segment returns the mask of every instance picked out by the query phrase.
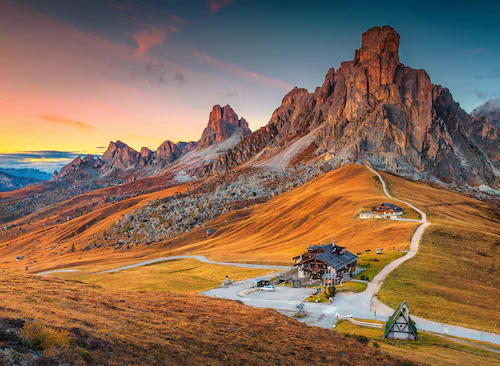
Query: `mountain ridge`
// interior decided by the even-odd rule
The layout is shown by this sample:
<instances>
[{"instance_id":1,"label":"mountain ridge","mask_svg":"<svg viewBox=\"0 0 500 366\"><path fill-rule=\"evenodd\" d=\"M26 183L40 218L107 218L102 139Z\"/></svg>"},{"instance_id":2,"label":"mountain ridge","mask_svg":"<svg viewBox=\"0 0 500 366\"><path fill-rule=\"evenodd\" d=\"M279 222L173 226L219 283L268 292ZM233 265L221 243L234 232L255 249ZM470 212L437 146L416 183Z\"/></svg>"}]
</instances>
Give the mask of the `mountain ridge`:
<instances>
[{"instance_id":1,"label":"mountain ridge","mask_svg":"<svg viewBox=\"0 0 500 366\"><path fill-rule=\"evenodd\" d=\"M442 182L476 186L485 183L498 188L500 183L498 137L498 128L485 118L477 118L466 113L453 99L448 89L432 84L429 75L423 70L414 70L399 61L399 34L390 26L372 27L362 35L361 49L355 51L354 60L342 62L338 69L331 68L327 73L323 84L311 93L302 88L293 88L283 99L281 104L274 112L268 124L244 139L237 145L220 156L207 170L214 174L222 174L260 155L257 160L268 159L294 142L296 137L314 132L309 159L320 157L337 160L339 166L366 159L379 169L419 179L437 179Z\"/></svg>"},{"instance_id":2,"label":"mountain ridge","mask_svg":"<svg viewBox=\"0 0 500 366\"><path fill-rule=\"evenodd\" d=\"M243 137L248 136L251 132L245 119L239 117L229 105L223 106L215 105L209 115L209 120L207 126L198 142L179 142L175 143L169 140L164 141L155 152L144 146L139 152L120 140L110 142L101 158L88 155L84 158L78 157L53 175L52 180L69 182L85 179L111 179L128 180L163 174L172 164L190 152L198 151L194 157L198 157L202 151L208 151L198 165L191 161L191 170L196 170L199 166L211 161L228 147L232 146Z\"/></svg>"},{"instance_id":3,"label":"mountain ridge","mask_svg":"<svg viewBox=\"0 0 500 366\"><path fill-rule=\"evenodd\" d=\"M22 177L14 176L10 174L0 171L0 192L10 191L14 190L33 184L42 182L42 180L36 178Z\"/></svg>"}]
</instances>

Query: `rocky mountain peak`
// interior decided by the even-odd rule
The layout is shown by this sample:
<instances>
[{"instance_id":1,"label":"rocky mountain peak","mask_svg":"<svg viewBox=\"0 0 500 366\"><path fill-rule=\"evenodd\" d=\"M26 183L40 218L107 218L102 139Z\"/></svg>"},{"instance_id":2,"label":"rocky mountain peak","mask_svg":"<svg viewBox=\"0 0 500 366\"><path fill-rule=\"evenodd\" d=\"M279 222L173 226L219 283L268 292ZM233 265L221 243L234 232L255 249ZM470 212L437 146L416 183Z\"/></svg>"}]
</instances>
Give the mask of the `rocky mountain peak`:
<instances>
[{"instance_id":1,"label":"rocky mountain peak","mask_svg":"<svg viewBox=\"0 0 500 366\"><path fill-rule=\"evenodd\" d=\"M73 181L82 180L94 177L98 174L100 168L104 165L103 161L99 158L97 158L89 154L83 158L79 156L72 161L61 169L58 173L54 172L52 180L57 181Z\"/></svg>"},{"instance_id":2,"label":"rocky mountain peak","mask_svg":"<svg viewBox=\"0 0 500 366\"><path fill-rule=\"evenodd\" d=\"M393 84L397 68L400 64L399 54L400 36L391 26L377 27L372 28L365 32L362 36L361 48L355 52L354 65L361 64L367 68L368 86L372 92L382 85Z\"/></svg>"},{"instance_id":3,"label":"rocky mountain peak","mask_svg":"<svg viewBox=\"0 0 500 366\"><path fill-rule=\"evenodd\" d=\"M372 27L362 35L361 46L355 53L354 60L342 62L338 69L331 68L327 73L323 84L312 93L303 88L294 88L283 99L281 104L274 112L268 124L220 156L211 167L215 173L222 173L240 164L266 165L271 167L292 165L293 158L310 159L323 155L338 166L366 160L379 169L419 178L423 177L476 186L484 183L497 188L500 183L500 145L498 141L498 128L485 117L475 118L466 113L454 100L448 89L432 84L430 77L424 70L413 69L400 63L399 54L400 36L391 26Z\"/></svg>"},{"instance_id":4,"label":"rocky mountain peak","mask_svg":"<svg viewBox=\"0 0 500 366\"><path fill-rule=\"evenodd\" d=\"M243 118L239 119L238 116L229 105L222 107L219 105L215 105L210 113L208 125L203 132L201 139L198 143L198 147L202 149L206 148L215 143L222 142L235 135L240 138L248 135L251 133L247 121Z\"/></svg>"},{"instance_id":5,"label":"rocky mountain peak","mask_svg":"<svg viewBox=\"0 0 500 366\"><path fill-rule=\"evenodd\" d=\"M141 158L141 154L121 141L117 141L116 143L110 142L108 148L103 155L102 159L105 163L103 169L106 173L114 169L123 170L127 170L137 165Z\"/></svg>"}]
</instances>

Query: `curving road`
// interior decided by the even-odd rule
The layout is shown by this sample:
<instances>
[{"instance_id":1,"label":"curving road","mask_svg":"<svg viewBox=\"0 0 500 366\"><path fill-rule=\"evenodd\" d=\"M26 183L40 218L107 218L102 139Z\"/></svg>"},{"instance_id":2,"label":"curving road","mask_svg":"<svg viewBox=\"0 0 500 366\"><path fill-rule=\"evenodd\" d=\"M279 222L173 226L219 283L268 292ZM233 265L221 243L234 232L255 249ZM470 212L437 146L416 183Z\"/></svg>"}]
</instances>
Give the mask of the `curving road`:
<instances>
[{"instance_id":1,"label":"curving road","mask_svg":"<svg viewBox=\"0 0 500 366\"><path fill-rule=\"evenodd\" d=\"M421 215L421 220L413 220L421 223L415 231L411 239L409 252L404 256L388 264L374 277L372 281L368 283L367 289L365 291L366 293L371 294L377 293L388 274L398 267L400 265L413 257L417 254L421 238L426 229L431 224L427 220L427 216L424 212L408 202L396 198L390 195L387 189L386 183L378 172L368 166L365 167L377 176L382 184L384 194L391 199L402 203L410 207L416 211ZM378 306L379 301L374 299L374 307Z\"/></svg>"},{"instance_id":2,"label":"curving road","mask_svg":"<svg viewBox=\"0 0 500 366\"><path fill-rule=\"evenodd\" d=\"M169 261L185 259L195 259L201 262L218 265L237 267L243 268L264 269L276 270L277 269L287 271L291 270L292 266L269 265L265 265L241 263L221 262L212 261L204 256L198 255L180 255L178 256L173 256L157 258L136 263L129 265L111 269L94 273L95 274L116 273L121 271L135 268ZM37 275L44 276L57 273L75 272L79 270L76 269L56 269L37 273Z\"/></svg>"},{"instance_id":3,"label":"curving road","mask_svg":"<svg viewBox=\"0 0 500 366\"><path fill-rule=\"evenodd\" d=\"M158 258L145 261L121 267L113 269L102 271L95 274L114 273L138 267L145 266L168 261L184 259L196 259L201 262L211 264L229 266L245 268L264 269L274 269L289 270L293 267L287 266L280 266L251 264L241 263L219 262L212 261L208 259L204 256L196 255L181 255L177 256L174 256Z\"/></svg>"}]
</instances>

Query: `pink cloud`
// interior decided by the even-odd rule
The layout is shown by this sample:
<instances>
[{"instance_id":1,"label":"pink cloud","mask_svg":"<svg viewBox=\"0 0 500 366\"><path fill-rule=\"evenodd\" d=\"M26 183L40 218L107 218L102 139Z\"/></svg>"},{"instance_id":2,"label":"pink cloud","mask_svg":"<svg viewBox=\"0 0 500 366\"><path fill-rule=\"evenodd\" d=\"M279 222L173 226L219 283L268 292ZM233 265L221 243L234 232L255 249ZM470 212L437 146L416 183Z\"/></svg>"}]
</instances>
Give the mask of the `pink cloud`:
<instances>
[{"instance_id":1,"label":"pink cloud","mask_svg":"<svg viewBox=\"0 0 500 366\"><path fill-rule=\"evenodd\" d=\"M288 90L292 89L292 86L280 80L267 77L248 70L238 65L232 64L223 60L216 58L195 50L190 50L191 53L200 59L205 62L221 69L227 72L240 76L252 79L267 85L278 88Z\"/></svg>"},{"instance_id":2,"label":"pink cloud","mask_svg":"<svg viewBox=\"0 0 500 366\"><path fill-rule=\"evenodd\" d=\"M207 4L211 15L213 15L221 9L226 7L230 5L232 2L232 0L207 0Z\"/></svg>"},{"instance_id":3,"label":"pink cloud","mask_svg":"<svg viewBox=\"0 0 500 366\"><path fill-rule=\"evenodd\" d=\"M150 26L139 30L132 34L133 39L137 42L138 46L137 50L137 54L144 54L148 52L153 46L157 46L162 44L168 36L169 31L177 32L181 31L175 27L169 27L161 28Z\"/></svg>"},{"instance_id":4,"label":"pink cloud","mask_svg":"<svg viewBox=\"0 0 500 366\"><path fill-rule=\"evenodd\" d=\"M86 133L90 133L95 132L96 128L83 122L60 116L61 115L41 115L40 118L47 121L57 124L70 127L77 129L82 132Z\"/></svg>"}]
</instances>

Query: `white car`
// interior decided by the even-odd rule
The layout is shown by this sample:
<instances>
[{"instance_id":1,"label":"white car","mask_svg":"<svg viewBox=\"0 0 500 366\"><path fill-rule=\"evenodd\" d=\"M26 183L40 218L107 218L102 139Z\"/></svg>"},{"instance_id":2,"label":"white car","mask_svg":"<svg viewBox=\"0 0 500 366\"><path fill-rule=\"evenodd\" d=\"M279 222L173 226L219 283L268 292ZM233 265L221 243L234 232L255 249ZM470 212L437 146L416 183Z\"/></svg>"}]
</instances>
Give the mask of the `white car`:
<instances>
[{"instance_id":1,"label":"white car","mask_svg":"<svg viewBox=\"0 0 500 366\"><path fill-rule=\"evenodd\" d=\"M268 286L264 286L260 289L262 290L260 291L273 292L275 291L275 287L273 285L269 285Z\"/></svg>"}]
</instances>

